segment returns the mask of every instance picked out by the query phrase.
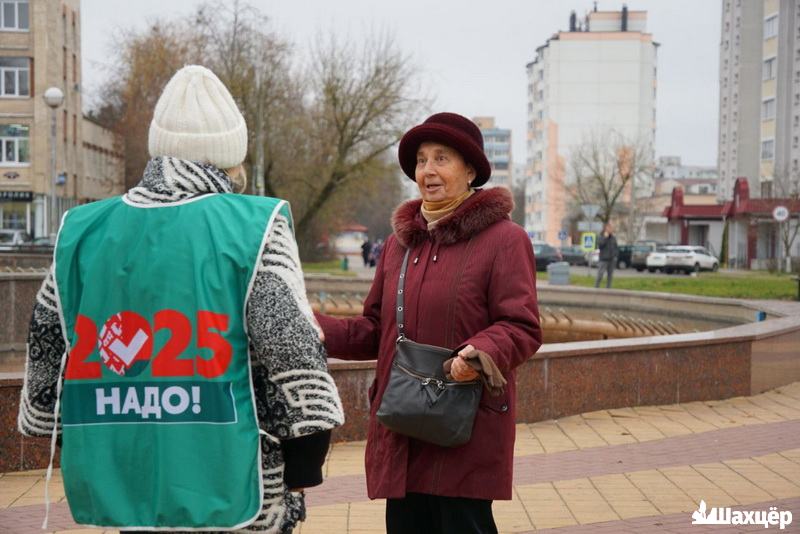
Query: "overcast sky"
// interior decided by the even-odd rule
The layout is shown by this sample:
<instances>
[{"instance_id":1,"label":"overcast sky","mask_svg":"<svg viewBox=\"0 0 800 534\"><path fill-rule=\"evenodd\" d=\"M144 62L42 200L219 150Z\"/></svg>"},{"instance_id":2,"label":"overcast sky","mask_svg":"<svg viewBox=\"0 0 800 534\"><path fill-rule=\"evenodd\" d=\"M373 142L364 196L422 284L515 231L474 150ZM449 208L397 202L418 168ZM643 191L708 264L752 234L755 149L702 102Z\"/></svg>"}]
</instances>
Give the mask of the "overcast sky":
<instances>
[{"instance_id":1,"label":"overcast sky","mask_svg":"<svg viewBox=\"0 0 800 534\"><path fill-rule=\"evenodd\" d=\"M420 79L434 99L433 111L454 111L469 116L495 116L500 127L512 128L514 161L525 161L526 83L525 65L535 57L535 50L556 31L567 29L570 10L575 9L579 15L592 8L592 0L503 0L467 2L463 0L415 0L393 1L357 0L251 0L251 4L270 17L274 30L295 44L299 51L306 50L317 34L330 31L355 40L375 29L387 29L395 35L398 46L409 55L418 68ZM721 0L630 0L629 9L648 11L647 29L659 44L656 155L679 155L686 164L716 165L720 23ZM202 0L85 0L81 1L83 71L85 104L90 104L106 72L102 68L113 55L113 37L117 29L141 29L156 18L169 18L191 13ZM603 0L598 3L601 10L619 10L624 2Z\"/></svg>"}]
</instances>

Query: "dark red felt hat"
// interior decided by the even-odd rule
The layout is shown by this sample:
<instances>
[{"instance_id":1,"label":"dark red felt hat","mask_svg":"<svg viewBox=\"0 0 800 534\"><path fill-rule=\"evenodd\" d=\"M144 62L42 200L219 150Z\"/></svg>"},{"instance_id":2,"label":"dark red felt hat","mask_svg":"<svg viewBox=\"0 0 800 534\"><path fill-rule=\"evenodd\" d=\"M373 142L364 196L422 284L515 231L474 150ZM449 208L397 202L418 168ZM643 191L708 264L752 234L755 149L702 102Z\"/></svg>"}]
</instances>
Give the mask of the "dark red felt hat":
<instances>
[{"instance_id":1,"label":"dark red felt hat","mask_svg":"<svg viewBox=\"0 0 800 534\"><path fill-rule=\"evenodd\" d=\"M398 155L401 168L408 177L415 181L417 153L420 145L425 142L436 142L457 150L468 164L472 165L476 172L476 176L472 183L472 187L478 187L486 183L491 175L491 166L484 152L483 138L480 130L474 122L467 118L457 114L445 112L433 115L407 132L400 141Z\"/></svg>"}]
</instances>

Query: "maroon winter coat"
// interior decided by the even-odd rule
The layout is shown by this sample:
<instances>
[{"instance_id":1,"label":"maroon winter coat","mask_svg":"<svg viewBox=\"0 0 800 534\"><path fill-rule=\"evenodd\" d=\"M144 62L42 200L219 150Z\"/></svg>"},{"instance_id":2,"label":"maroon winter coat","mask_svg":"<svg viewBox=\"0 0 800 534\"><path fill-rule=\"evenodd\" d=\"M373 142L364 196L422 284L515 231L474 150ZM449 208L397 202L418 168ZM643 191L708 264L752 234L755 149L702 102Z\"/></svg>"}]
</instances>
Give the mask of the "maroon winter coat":
<instances>
[{"instance_id":1,"label":"maroon winter coat","mask_svg":"<svg viewBox=\"0 0 800 534\"><path fill-rule=\"evenodd\" d=\"M514 204L510 194L504 187L477 191L430 232L420 212L421 199L407 202L400 206L393 216L394 235L388 239L361 317L344 320L318 315L329 355L344 359L377 359L376 379L369 391L371 404L366 455L367 486L370 498L400 498L408 492L495 500L512 498L512 473L515 432L515 368L533 355L542 343L535 285L535 268L531 242L523 229L508 219ZM405 288L405 332L413 341L453 348L468 344L491 355L508 382L504 395L491 397L485 387L469 443L455 448L439 447L391 432L378 422L375 415L388 382L397 336L395 305L398 277L406 246L411 248Z\"/></svg>"}]
</instances>

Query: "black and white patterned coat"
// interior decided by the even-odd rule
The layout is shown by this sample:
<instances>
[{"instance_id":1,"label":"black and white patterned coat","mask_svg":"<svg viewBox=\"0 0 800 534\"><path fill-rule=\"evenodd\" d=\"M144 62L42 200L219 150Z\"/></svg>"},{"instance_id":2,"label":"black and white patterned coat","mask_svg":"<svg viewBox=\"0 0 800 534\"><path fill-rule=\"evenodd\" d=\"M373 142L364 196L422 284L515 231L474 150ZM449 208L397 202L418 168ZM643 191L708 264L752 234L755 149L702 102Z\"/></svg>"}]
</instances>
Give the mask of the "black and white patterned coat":
<instances>
[{"instance_id":1,"label":"black and white patterned coat","mask_svg":"<svg viewBox=\"0 0 800 534\"><path fill-rule=\"evenodd\" d=\"M247 322L251 348L253 381L259 422L268 435L261 438L264 494L264 507L259 517L247 530L269 533L290 532L296 523L305 517L305 509L302 494L289 491L289 487L313 485L321 482L321 467L329 442L331 429L343 423L343 411L336 387L327 370L326 355L320 339L320 331L308 303L295 240L287 219L279 214L273 223L257 272L247 310ZM51 269L38 294L30 325L26 366L18 422L20 432L32 436L51 435L53 428L56 391L61 360L65 347ZM232 189L228 176L214 166L160 156L149 162L141 182L126 194L128 202L145 206L157 203L170 203L209 193L230 193Z\"/></svg>"}]
</instances>

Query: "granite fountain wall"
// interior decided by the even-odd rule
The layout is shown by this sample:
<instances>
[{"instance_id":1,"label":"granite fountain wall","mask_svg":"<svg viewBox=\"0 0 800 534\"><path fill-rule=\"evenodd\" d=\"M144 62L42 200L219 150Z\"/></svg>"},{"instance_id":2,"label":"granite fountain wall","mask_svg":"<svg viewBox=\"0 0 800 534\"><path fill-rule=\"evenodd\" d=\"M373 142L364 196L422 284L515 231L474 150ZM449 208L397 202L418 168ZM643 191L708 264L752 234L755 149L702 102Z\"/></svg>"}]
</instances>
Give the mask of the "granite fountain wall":
<instances>
[{"instance_id":1,"label":"granite fountain wall","mask_svg":"<svg viewBox=\"0 0 800 534\"><path fill-rule=\"evenodd\" d=\"M539 296L543 311L548 307L577 306L601 310L620 309L632 312L655 312L684 320L694 317L717 324L719 328L698 332L672 335L551 344L546 344L528 361L517 369L517 410L515 414L499 411L497 417L514 417L519 422L531 422L609 408L719 399L752 394L800 380L800 317L784 316L780 311L760 308L746 301L624 291L540 286ZM0 358L6 362L5 372L0 372L0 472L46 467L50 441L43 438L25 438L16 432L16 417L22 382L21 366L24 359L27 326L36 293L44 274L40 273L0 273ZM346 424L335 432L335 440L364 440L369 407L368 389L374 377L374 361L359 362L330 360L330 369L340 391L347 418ZM364 281L307 277L308 293L320 292L365 294ZM757 310L766 312L766 321L754 322ZM506 401L501 398L494 401L500 406Z\"/></svg>"}]
</instances>

